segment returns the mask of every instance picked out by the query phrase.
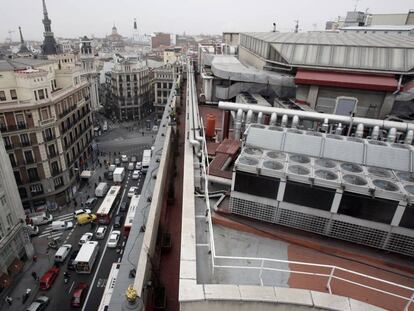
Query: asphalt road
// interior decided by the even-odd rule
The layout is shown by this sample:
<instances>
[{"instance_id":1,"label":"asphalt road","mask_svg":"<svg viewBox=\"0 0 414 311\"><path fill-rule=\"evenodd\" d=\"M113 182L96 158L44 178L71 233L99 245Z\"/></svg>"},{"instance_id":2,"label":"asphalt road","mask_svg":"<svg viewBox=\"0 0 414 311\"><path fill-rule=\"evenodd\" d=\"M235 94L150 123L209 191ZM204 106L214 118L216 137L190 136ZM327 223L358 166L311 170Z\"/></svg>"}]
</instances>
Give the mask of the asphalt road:
<instances>
[{"instance_id":1,"label":"asphalt road","mask_svg":"<svg viewBox=\"0 0 414 311\"><path fill-rule=\"evenodd\" d=\"M41 294L51 297L51 301L47 310L72 310L70 303L73 291L76 285L80 282L84 282L89 284L88 295L84 303L82 310L93 311L98 309L112 263L121 261L126 240L123 236L121 238L116 249L106 247L107 240L113 227L114 216L119 211L119 207L122 201L127 201L129 206L129 199L126 195L130 186L138 186L140 194L145 177L144 175L138 180L132 180L132 171L128 171L122 186L122 196L116 203L116 207L113 211L113 216L104 239L99 241L100 249L91 274L78 274L74 271L66 270L68 258L61 266L61 270L50 290L35 292L32 299ZM136 155L139 162L142 158L142 151L151 147L153 139L151 134L144 136L123 128L117 128L111 130L102 136L98 137L97 142L99 151L106 154L101 160L106 159L112 162L114 157L114 152L129 155L127 156ZM95 232L97 225L92 230L90 225L79 226L77 223L71 231L55 233L50 231L50 225L42 227L39 236L32 240L39 254L45 254L48 258L51 267L53 263L53 257L55 250L47 251L47 245L48 237L55 236L60 236L62 240L62 244L67 243L72 244L73 249L79 249L78 242L82 235L87 232ZM95 190L92 184L91 187L84 187L78 196L83 200ZM73 220L72 211L67 209L54 219ZM63 271L69 271L71 276L67 284L64 283ZM101 197L93 209L95 213L103 199ZM96 171L99 176L103 175L104 169L98 167ZM126 212L124 212L124 220Z\"/></svg>"}]
</instances>

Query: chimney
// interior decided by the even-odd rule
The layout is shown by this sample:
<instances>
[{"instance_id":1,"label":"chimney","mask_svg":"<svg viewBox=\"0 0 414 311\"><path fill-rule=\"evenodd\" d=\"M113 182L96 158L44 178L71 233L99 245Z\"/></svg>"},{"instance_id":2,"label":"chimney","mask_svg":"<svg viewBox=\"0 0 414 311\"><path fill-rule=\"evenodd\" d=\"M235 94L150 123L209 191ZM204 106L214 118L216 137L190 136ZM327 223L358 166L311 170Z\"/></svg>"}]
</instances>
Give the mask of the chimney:
<instances>
[{"instance_id":1,"label":"chimney","mask_svg":"<svg viewBox=\"0 0 414 311\"><path fill-rule=\"evenodd\" d=\"M274 21L273 26L273 32L276 32L276 24Z\"/></svg>"}]
</instances>

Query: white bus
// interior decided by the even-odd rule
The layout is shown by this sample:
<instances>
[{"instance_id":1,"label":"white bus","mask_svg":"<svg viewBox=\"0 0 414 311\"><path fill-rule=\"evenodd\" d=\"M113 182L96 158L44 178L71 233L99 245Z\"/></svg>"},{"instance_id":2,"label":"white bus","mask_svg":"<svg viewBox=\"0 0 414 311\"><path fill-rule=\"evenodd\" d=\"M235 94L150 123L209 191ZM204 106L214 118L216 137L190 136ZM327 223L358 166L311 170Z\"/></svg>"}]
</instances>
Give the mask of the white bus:
<instances>
[{"instance_id":1,"label":"white bus","mask_svg":"<svg viewBox=\"0 0 414 311\"><path fill-rule=\"evenodd\" d=\"M148 149L143 151L142 164L142 172L145 173L147 172L150 164L151 158L151 153L152 153L150 149Z\"/></svg>"},{"instance_id":2,"label":"white bus","mask_svg":"<svg viewBox=\"0 0 414 311\"><path fill-rule=\"evenodd\" d=\"M135 217L136 211L137 210L140 198L140 195L133 195L131 199L127 214L124 225L123 232L126 237L129 235L132 225L133 222Z\"/></svg>"},{"instance_id":3,"label":"white bus","mask_svg":"<svg viewBox=\"0 0 414 311\"><path fill-rule=\"evenodd\" d=\"M99 251L99 246L97 241L89 241L82 245L82 246L79 251L79 252L76 257L74 262L75 268L76 273L88 274L92 272L93 266Z\"/></svg>"},{"instance_id":4,"label":"white bus","mask_svg":"<svg viewBox=\"0 0 414 311\"><path fill-rule=\"evenodd\" d=\"M120 265L119 263L113 263L108 277L103 295L99 306L98 311L107 311L108 309L111 298L115 284L117 277L119 271Z\"/></svg>"},{"instance_id":5,"label":"white bus","mask_svg":"<svg viewBox=\"0 0 414 311\"><path fill-rule=\"evenodd\" d=\"M112 186L107 193L96 214L98 222L98 223L103 224L109 224L111 219L111 214L114 207L116 205L115 202L119 194L120 194L121 186Z\"/></svg>"}]
</instances>

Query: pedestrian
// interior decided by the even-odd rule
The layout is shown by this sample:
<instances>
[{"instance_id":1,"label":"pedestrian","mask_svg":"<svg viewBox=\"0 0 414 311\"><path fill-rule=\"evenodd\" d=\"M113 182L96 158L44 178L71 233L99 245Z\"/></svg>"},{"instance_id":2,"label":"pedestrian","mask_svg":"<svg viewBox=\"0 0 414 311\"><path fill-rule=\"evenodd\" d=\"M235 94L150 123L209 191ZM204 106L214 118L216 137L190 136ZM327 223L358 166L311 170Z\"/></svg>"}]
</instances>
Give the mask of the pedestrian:
<instances>
[{"instance_id":1,"label":"pedestrian","mask_svg":"<svg viewBox=\"0 0 414 311\"><path fill-rule=\"evenodd\" d=\"M12 297L8 296L6 296L5 300L8 304L10 307L12 305L12 301L13 301Z\"/></svg>"},{"instance_id":2,"label":"pedestrian","mask_svg":"<svg viewBox=\"0 0 414 311\"><path fill-rule=\"evenodd\" d=\"M34 270L31 275L32 275L33 279L36 281L38 277L36 272Z\"/></svg>"}]
</instances>

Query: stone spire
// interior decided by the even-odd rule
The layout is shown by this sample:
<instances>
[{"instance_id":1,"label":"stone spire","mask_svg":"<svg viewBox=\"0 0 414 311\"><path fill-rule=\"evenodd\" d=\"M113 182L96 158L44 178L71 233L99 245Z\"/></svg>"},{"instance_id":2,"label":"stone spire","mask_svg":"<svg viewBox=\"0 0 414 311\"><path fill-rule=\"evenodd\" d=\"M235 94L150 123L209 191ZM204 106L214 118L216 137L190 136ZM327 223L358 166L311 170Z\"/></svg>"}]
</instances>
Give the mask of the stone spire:
<instances>
[{"instance_id":1,"label":"stone spire","mask_svg":"<svg viewBox=\"0 0 414 311\"><path fill-rule=\"evenodd\" d=\"M137 22L135 17L134 19L134 29L136 32L137 28Z\"/></svg>"},{"instance_id":2,"label":"stone spire","mask_svg":"<svg viewBox=\"0 0 414 311\"><path fill-rule=\"evenodd\" d=\"M49 19L47 10L45 0L42 0L43 4L43 13L44 17L42 23L43 21L44 27L44 39L42 47L42 51L43 55L49 55L58 54L59 50L58 46L55 40L54 35L51 29L51 20Z\"/></svg>"},{"instance_id":3,"label":"stone spire","mask_svg":"<svg viewBox=\"0 0 414 311\"><path fill-rule=\"evenodd\" d=\"M24 41L21 28L19 25L20 40L21 44L20 43L20 48L18 54L21 54L30 53L30 52L27 47Z\"/></svg>"}]
</instances>

